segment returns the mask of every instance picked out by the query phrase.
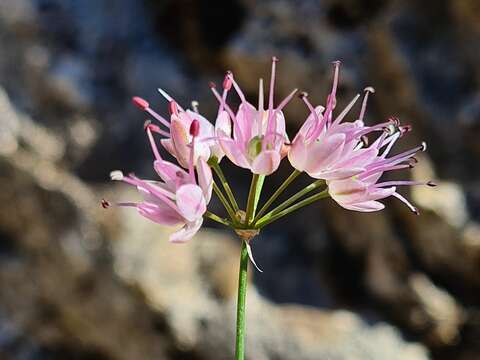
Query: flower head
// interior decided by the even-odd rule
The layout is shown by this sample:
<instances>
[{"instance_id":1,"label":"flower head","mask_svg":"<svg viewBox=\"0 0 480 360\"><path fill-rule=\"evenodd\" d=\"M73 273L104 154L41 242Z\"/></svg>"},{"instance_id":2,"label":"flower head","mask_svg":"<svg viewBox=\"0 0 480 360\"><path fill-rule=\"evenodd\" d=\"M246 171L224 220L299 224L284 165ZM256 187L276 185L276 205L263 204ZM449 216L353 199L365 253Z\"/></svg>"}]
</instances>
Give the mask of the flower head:
<instances>
[{"instance_id":1,"label":"flower head","mask_svg":"<svg viewBox=\"0 0 480 360\"><path fill-rule=\"evenodd\" d=\"M405 180L378 182L384 173L413 167L416 161L414 156L417 152L426 150L426 144L424 143L414 148L388 158L386 158L395 143L402 135L410 129L409 127L403 127L399 125L398 120L392 119L394 123L391 127L387 127L374 143L364 150L364 152L369 152L375 156L369 156L369 160L362 165L364 170L360 173L354 176L327 181L328 189L330 196L341 206L347 209L364 212L371 212L384 209L384 205L378 201L391 196L395 197L407 205L410 210L418 215L418 209L411 204L407 199L397 192L397 186L414 185L421 185L436 186L433 182L429 181L425 182L409 181Z\"/></svg>"},{"instance_id":2,"label":"flower head","mask_svg":"<svg viewBox=\"0 0 480 360\"><path fill-rule=\"evenodd\" d=\"M336 94L338 82L340 64L337 60L334 64L334 77L332 89L327 99L326 107L318 106L314 108L308 100L306 92L299 95L310 110L310 114L296 135L289 150L288 157L290 162L295 169L306 172L313 178L328 180L343 178L361 173L364 169L363 165L374 155L371 151L357 151L362 141L362 136L372 131L383 128L386 124L380 124L373 127L364 126L363 119L369 94L374 92L373 88L366 88L363 102L359 117L356 121L341 123L361 95L356 96L334 120L333 114L336 104Z\"/></svg>"},{"instance_id":3,"label":"flower head","mask_svg":"<svg viewBox=\"0 0 480 360\"><path fill-rule=\"evenodd\" d=\"M202 158L207 161L211 156L215 156L219 161L225 155L215 140L215 131L220 129L229 135L231 131L229 122L224 113L217 116L215 127L204 117L198 113L197 102L192 103L194 110L189 109L185 110L172 98L163 89L157 89L169 103L170 121L167 120L152 109L147 101L139 97L132 98L134 104L146 112L159 122L161 126L157 125L150 125L150 131L157 133L165 137L161 142L162 146L172 155L174 156L182 167L188 168L189 164L191 144L193 138L189 131L192 122L197 121L200 125L200 130L193 158L194 164L197 164L198 158Z\"/></svg>"},{"instance_id":4,"label":"flower head","mask_svg":"<svg viewBox=\"0 0 480 360\"><path fill-rule=\"evenodd\" d=\"M285 120L282 110L291 99L297 90L292 91L275 109L274 104L274 91L276 64L278 60L274 57L272 61L272 68L268 104L268 108L264 110L263 79L259 80L259 99L257 108L247 101L242 91L236 82L231 72L227 73L223 86L223 95L219 95L213 83L211 87L212 91L219 102L219 113L233 121L233 137L222 129L218 129L216 133L219 144L225 154L235 165L251 170L253 174L269 175L277 169L281 160L285 155L285 143L288 139L285 129ZM233 86L241 101L236 114L226 102L227 93Z\"/></svg>"},{"instance_id":5,"label":"flower head","mask_svg":"<svg viewBox=\"0 0 480 360\"><path fill-rule=\"evenodd\" d=\"M199 230L203 222L203 216L211 197L213 180L211 171L204 159L199 157L196 164L196 178L195 174L193 154L195 153L196 139L199 135L201 126L198 120L194 119L191 123L189 134L192 138L190 156L188 167L188 172L176 165L161 158L154 140L152 132L152 124L147 123L145 127L155 157L154 168L162 181L143 180L133 175L124 176L121 171L112 171L111 179L125 182L136 187L143 196L143 201L138 203L130 202L117 203L118 206L135 207L141 215L157 223L165 225L184 225L181 229L169 236L171 242L186 242ZM110 203L103 201L102 204L105 208Z\"/></svg>"}]
</instances>

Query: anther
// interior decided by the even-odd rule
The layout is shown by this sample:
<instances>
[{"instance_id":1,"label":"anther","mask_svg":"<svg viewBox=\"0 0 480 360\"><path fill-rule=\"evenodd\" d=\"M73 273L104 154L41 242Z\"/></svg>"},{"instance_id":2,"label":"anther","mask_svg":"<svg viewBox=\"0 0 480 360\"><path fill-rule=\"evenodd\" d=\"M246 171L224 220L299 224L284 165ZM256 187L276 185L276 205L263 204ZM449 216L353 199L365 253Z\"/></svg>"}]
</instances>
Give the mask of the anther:
<instances>
[{"instance_id":1,"label":"anther","mask_svg":"<svg viewBox=\"0 0 480 360\"><path fill-rule=\"evenodd\" d=\"M110 176L111 180L115 180L118 181L123 180L123 176L124 178L122 171L118 170L116 170L111 172L110 171Z\"/></svg>"},{"instance_id":2,"label":"anther","mask_svg":"<svg viewBox=\"0 0 480 360\"><path fill-rule=\"evenodd\" d=\"M436 187L437 185L436 183L432 181L429 181L425 184L428 186L432 187Z\"/></svg>"},{"instance_id":3,"label":"anther","mask_svg":"<svg viewBox=\"0 0 480 360\"><path fill-rule=\"evenodd\" d=\"M339 60L335 60L337 61L333 61L332 64L336 67L340 66L341 65L341 61Z\"/></svg>"},{"instance_id":4,"label":"anther","mask_svg":"<svg viewBox=\"0 0 480 360\"><path fill-rule=\"evenodd\" d=\"M365 135L363 135L360 140L361 140L361 143L362 141L364 147L367 147L369 144L369 140L367 136Z\"/></svg>"},{"instance_id":5,"label":"anther","mask_svg":"<svg viewBox=\"0 0 480 360\"><path fill-rule=\"evenodd\" d=\"M151 123L152 124L151 120L146 120L144 123L144 128L145 132L148 128L150 128Z\"/></svg>"},{"instance_id":6,"label":"anther","mask_svg":"<svg viewBox=\"0 0 480 360\"><path fill-rule=\"evenodd\" d=\"M418 208L414 207L412 210L412 212L416 215L420 215L420 210L419 212Z\"/></svg>"},{"instance_id":7,"label":"anther","mask_svg":"<svg viewBox=\"0 0 480 360\"><path fill-rule=\"evenodd\" d=\"M208 85L209 85L209 87L213 89L214 88L216 88L216 86L214 82L212 81L210 81Z\"/></svg>"},{"instance_id":8,"label":"anther","mask_svg":"<svg viewBox=\"0 0 480 360\"><path fill-rule=\"evenodd\" d=\"M190 127L189 131L191 136L195 137L198 136L199 132L199 127L200 125L198 120L196 119L194 119L191 124Z\"/></svg>"},{"instance_id":9,"label":"anther","mask_svg":"<svg viewBox=\"0 0 480 360\"><path fill-rule=\"evenodd\" d=\"M136 96L132 98L132 103L133 101L134 105L141 109L145 111L146 110L149 108L149 103L144 99L140 97Z\"/></svg>"},{"instance_id":10,"label":"anther","mask_svg":"<svg viewBox=\"0 0 480 360\"><path fill-rule=\"evenodd\" d=\"M106 201L108 200L102 199L101 202L101 206L105 209L109 208L111 206L110 202Z\"/></svg>"},{"instance_id":11,"label":"anther","mask_svg":"<svg viewBox=\"0 0 480 360\"><path fill-rule=\"evenodd\" d=\"M426 142L422 142L421 145L422 146L421 151L426 151L427 147L427 146Z\"/></svg>"},{"instance_id":12,"label":"anther","mask_svg":"<svg viewBox=\"0 0 480 360\"><path fill-rule=\"evenodd\" d=\"M304 98L308 97L308 93L304 91L303 91L299 93L298 96L300 99L304 99Z\"/></svg>"},{"instance_id":13,"label":"anther","mask_svg":"<svg viewBox=\"0 0 480 360\"><path fill-rule=\"evenodd\" d=\"M373 94L374 92L375 94L375 89L373 87L369 86L364 88L364 92L368 92Z\"/></svg>"},{"instance_id":14,"label":"anther","mask_svg":"<svg viewBox=\"0 0 480 360\"><path fill-rule=\"evenodd\" d=\"M272 57L272 62L277 62L280 60L275 56Z\"/></svg>"}]
</instances>

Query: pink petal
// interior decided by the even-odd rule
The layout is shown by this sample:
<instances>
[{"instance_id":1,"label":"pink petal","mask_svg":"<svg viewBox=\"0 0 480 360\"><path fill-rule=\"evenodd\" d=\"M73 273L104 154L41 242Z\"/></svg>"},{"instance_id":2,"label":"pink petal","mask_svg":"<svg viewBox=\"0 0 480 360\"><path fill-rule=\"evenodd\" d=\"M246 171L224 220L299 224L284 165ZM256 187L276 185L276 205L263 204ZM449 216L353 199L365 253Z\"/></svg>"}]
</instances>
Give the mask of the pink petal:
<instances>
[{"instance_id":1,"label":"pink petal","mask_svg":"<svg viewBox=\"0 0 480 360\"><path fill-rule=\"evenodd\" d=\"M308 148L306 144L305 145L305 140L303 134L299 133L295 138L289 150L288 154L288 158L291 164L295 169L299 171L303 171L306 169L307 163L309 157Z\"/></svg>"},{"instance_id":2,"label":"pink petal","mask_svg":"<svg viewBox=\"0 0 480 360\"><path fill-rule=\"evenodd\" d=\"M140 215L141 215L156 223L164 225L171 226L177 225L184 222L182 217L175 211L171 208L165 204L158 201L154 203L144 202L137 205L137 209Z\"/></svg>"},{"instance_id":3,"label":"pink petal","mask_svg":"<svg viewBox=\"0 0 480 360\"><path fill-rule=\"evenodd\" d=\"M361 181L349 178L349 179L332 181L328 183L328 189L329 193L334 200L338 203L342 205L348 204L352 204L356 202L362 201L362 197L366 196L367 190L367 186Z\"/></svg>"},{"instance_id":4,"label":"pink petal","mask_svg":"<svg viewBox=\"0 0 480 360\"><path fill-rule=\"evenodd\" d=\"M211 198L213 186L213 181L212 172L206 161L203 159L201 157L197 163L198 183L203 192L205 199L206 203L208 204Z\"/></svg>"},{"instance_id":5,"label":"pink petal","mask_svg":"<svg viewBox=\"0 0 480 360\"><path fill-rule=\"evenodd\" d=\"M360 174L365 171L365 168L357 168L353 167L351 168L344 168L332 170L324 171L314 174L308 174L311 176L318 179L323 179L327 181L338 180L346 179L356 175Z\"/></svg>"},{"instance_id":6,"label":"pink petal","mask_svg":"<svg viewBox=\"0 0 480 360\"><path fill-rule=\"evenodd\" d=\"M368 201L349 205L341 204L339 205L346 209L355 211L366 212L373 212L381 210L385 208L384 204L381 203L377 201Z\"/></svg>"},{"instance_id":7,"label":"pink petal","mask_svg":"<svg viewBox=\"0 0 480 360\"><path fill-rule=\"evenodd\" d=\"M335 134L331 136L323 136L317 141L312 142L309 147L309 152L306 167L307 173L314 174L327 169L331 163L338 159L342 152L344 144L345 136L344 134Z\"/></svg>"},{"instance_id":8,"label":"pink petal","mask_svg":"<svg viewBox=\"0 0 480 360\"><path fill-rule=\"evenodd\" d=\"M190 222L202 217L206 210L206 204L202 189L198 185L190 184L186 184L179 187L176 193L176 203L178 207L180 213L186 220Z\"/></svg>"},{"instance_id":9,"label":"pink petal","mask_svg":"<svg viewBox=\"0 0 480 360\"><path fill-rule=\"evenodd\" d=\"M222 111L219 115L216 120L215 127L215 132L218 132L218 130L222 130L222 131L227 137L231 136L231 134L232 128L230 118L227 112L226 111Z\"/></svg>"},{"instance_id":10,"label":"pink petal","mask_svg":"<svg viewBox=\"0 0 480 360\"><path fill-rule=\"evenodd\" d=\"M171 139L170 138L166 138L160 140L161 145L173 156L176 158L177 157L175 148Z\"/></svg>"},{"instance_id":11,"label":"pink petal","mask_svg":"<svg viewBox=\"0 0 480 360\"><path fill-rule=\"evenodd\" d=\"M267 150L265 151L261 151L259 155L253 160L251 167L252 172L255 174L265 175L269 175L275 171L278 167L280 163L281 159L279 152L272 150Z\"/></svg>"},{"instance_id":12,"label":"pink petal","mask_svg":"<svg viewBox=\"0 0 480 360\"><path fill-rule=\"evenodd\" d=\"M234 126L234 139L238 140L242 139L246 141L253 137L252 132L252 128L255 119L257 115L257 110L250 104L245 102L245 103L240 104L238 111L236 115L236 126Z\"/></svg>"},{"instance_id":13,"label":"pink petal","mask_svg":"<svg viewBox=\"0 0 480 360\"><path fill-rule=\"evenodd\" d=\"M175 188L177 184L182 185L186 183L189 180L188 173L178 166L170 162L164 160L154 161L154 168L160 177L166 184L170 188Z\"/></svg>"},{"instance_id":14,"label":"pink petal","mask_svg":"<svg viewBox=\"0 0 480 360\"><path fill-rule=\"evenodd\" d=\"M249 170L250 166L243 152L242 153L241 145L236 142L230 138L226 137L226 136L220 129L218 133L219 137L219 142L221 147L225 154L234 164L243 168L248 168Z\"/></svg>"},{"instance_id":15,"label":"pink petal","mask_svg":"<svg viewBox=\"0 0 480 360\"><path fill-rule=\"evenodd\" d=\"M180 229L174 233L170 235L169 240L170 242L175 243L184 243L191 239L198 231L200 228L203 222L203 218L200 218L196 220L197 221L187 223Z\"/></svg>"},{"instance_id":16,"label":"pink petal","mask_svg":"<svg viewBox=\"0 0 480 360\"><path fill-rule=\"evenodd\" d=\"M175 151L175 155L178 161L183 168L188 168L189 160L190 148L187 146L189 142L187 130L179 119L178 117L172 116L171 124L170 128L171 138Z\"/></svg>"}]
</instances>

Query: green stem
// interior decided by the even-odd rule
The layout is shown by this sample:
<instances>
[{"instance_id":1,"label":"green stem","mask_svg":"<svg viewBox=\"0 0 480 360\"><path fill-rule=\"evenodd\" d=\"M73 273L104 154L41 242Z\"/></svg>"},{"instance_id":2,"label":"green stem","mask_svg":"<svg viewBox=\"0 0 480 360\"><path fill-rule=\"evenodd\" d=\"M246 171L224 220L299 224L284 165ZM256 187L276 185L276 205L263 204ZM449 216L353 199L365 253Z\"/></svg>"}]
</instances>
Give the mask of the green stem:
<instances>
[{"instance_id":1,"label":"green stem","mask_svg":"<svg viewBox=\"0 0 480 360\"><path fill-rule=\"evenodd\" d=\"M257 186L259 183L259 179L260 175L256 174L253 174L250 188L247 203L247 205L245 223L248 226L252 221L255 215L254 213L255 211L255 200L257 197Z\"/></svg>"},{"instance_id":2,"label":"green stem","mask_svg":"<svg viewBox=\"0 0 480 360\"><path fill-rule=\"evenodd\" d=\"M303 200L281 211L276 213L269 217L268 214L262 218L255 224L255 228L259 229L271 223L288 214L305 206L309 205L318 200L325 198L329 196L328 189L322 191Z\"/></svg>"},{"instance_id":3,"label":"green stem","mask_svg":"<svg viewBox=\"0 0 480 360\"><path fill-rule=\"evenodd\" d=\"M213 189L218 198L225 208L229 215L231 219L235 224L236 221L236 217L235 213L228 202L224 195L214 180L213 182Z\"/></svg>"},{"instance_id":4,"label":"green stem","mask_svg":"<svg viewBox=\"0 0 480 360\"><path fill-rule=\"evenodd\" d=\"M246 310L245 312L247 282L248 262L249 260L246 241L242 241L242 245L240 259L239 278L238 287L237 310L236 335L236 343L235 360L244 360L245 354L245 318Z\"/></svg>"},{"instance_id":5,"label":"green stem","mask_svg":"<svg viewBox=\"0 0 480 360\"><path fill-rule=\"evenodd\" d=\"M226 219L219 216L207 210L204 214L204 217L208 218L218 223L231 227L232 225L232 223Z\"/></svg>"},{"instance_id":6,"label":"green stem","mask_svg":"<svg viewBox=\"0 0 480 360\"><path fill-rule=\"evenodd\" d=\"M209 162L211 166L219 178L221 182L222 186L225 191L228 198L235 212L236 212L240 209L239 208L234 195L222 170L219 165L217 160Z\"/></svg>"},{"instance_id":7,"label":"green stem","mask_svg":"<svg viewBox=\"0 0 480 360\"><path fill-rule=\"evenodd\" d=\"M256 228L256 224L263 219L267 218L281 211L289 206L302 197L318 188L324 184L324 180L317 180L298 192L288 199L276 207L264 216L259 220L258 220L254 223Z\"/></svg>"},{"instance_id":8,"label":"green stem","mask_svg":"<svg viewBox=\"0 0 480 360\"><path fill-rule=\"evenodd\" d=\"M294 170L290 175L280 186L274 193L267 201L260 210L256 216L253 222L255 223L269 208L278 197L283 193L290 183L298 177L301 173L300 171L296 170Z\"/></svg>"}]
</instances>

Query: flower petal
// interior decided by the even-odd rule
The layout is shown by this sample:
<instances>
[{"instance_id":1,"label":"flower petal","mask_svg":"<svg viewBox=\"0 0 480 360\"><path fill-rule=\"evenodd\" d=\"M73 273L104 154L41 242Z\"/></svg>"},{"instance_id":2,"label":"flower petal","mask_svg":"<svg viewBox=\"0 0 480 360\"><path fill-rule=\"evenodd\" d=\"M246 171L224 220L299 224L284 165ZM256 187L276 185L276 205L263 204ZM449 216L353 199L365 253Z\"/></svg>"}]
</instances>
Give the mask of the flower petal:
<instances>
[{"instance_id":1,"label":"flower petal","mask_svg":"<svg viewBox=\"0 0 480 360\"><path fill-rule=\"evenodd\" d=\"M228 137L219 129L218 136L218 140L221 147L225 154L234 164L243 168L249 169L250 165L241 149L241 145L237 142L232 139Z\"/></svg>"},{"instance_id":2,"label":"flower petal","mask_svg":"<svg viewBox=\"0 0 480 360\"><path fill-rule=\"evenodd\" d=\"M251 171L255 174L265 175L269 175L275 171L278 167L280 163L281 159L279 152L272 150L267 150L265 151L261 151L253 161L251 165Z\"/></svg>"},{"instance_id":3,"label":"flower petal","mask_svg":"<svg viewBox=\"0 0 480 360\"><path fill-rule=\"evenodd\" d=\"M306 172L310 174L314 174L326 169L341 155L344 146L345 134L335 134L330 136L324 136L310 144L308 151L309 151L308 158L306 165Z\"/></svg>"},{"instance_id":4,"label":"flower petal","mask_svg":"<svg viewBox=\"0 0 480 360\"><path fill-rule=\"evenodd\" d=\"M190 184L186 184L179 187L176 193L176 203L178 207L180 213L187 221L191 222L203 216L206 210L206 204L202 189L198 185Z\"/></svg>"},{"instance_id":5,"label":"flower petal","mask_svg":"<svg viewBox=\"0 0 480 360\"><path fill-rule=\"evenodd\" d=\"M213 181L212 172L206 161L204 159L200 158L197 164L198 183L203 192L205 199L206 203L208 204L211 198L213 186Z\"/></svg>"},{"instance_id":6,"label":"flower petal","mask_svg":"<svg viewBox=\"0 0 480 360\"><path fill-rule=\"evenodd\" d=\"M180 224L184 222L183 218L178 213L168 206L162 202L156 201L155 203L143 202L137 205L137 209L140 215L141 215L156 223L168 226L172 226Z\"/></svg>"},{"instance_id":7,"label":"flower petal","mask_svg":"<svg viewBox=\"0 0 480 360\"><path fill-rule=\"evenodd\" d=\"M303 134L299 133L295 138L289 150L288 154L288 158L292 167L299 171L303 171L306 169L307 163L309 156L307 145L305 143L305 139Z\"/></svg>"},{"instance_id":8,"label":"flower petal","mask_svg":"<svg viewBox=\"0 0 480 360\"><path fill-rule=\"evenodd\" d=\"M170 242L175 243L184 243L188 241L197 233L201 226L203 222L203 218L200 218L196 220L197 221L187 223L180 229L174 233L170 235L169 240Z\"/></svg>"},{"instance_id":9,"label":"flower petal","mask_svg":"<svg viewBox=\"0 0 480 360\"><path fill-rule=\"evenodd\" d=\"M346 209L355 211L366 212L372 212L379 211L385 208L385 205L377 201L368 201L359 203L351 204L349 205L341 204L339 205L343 207Z\"/></svg>"}]
</instances>

